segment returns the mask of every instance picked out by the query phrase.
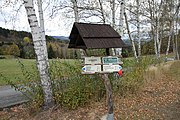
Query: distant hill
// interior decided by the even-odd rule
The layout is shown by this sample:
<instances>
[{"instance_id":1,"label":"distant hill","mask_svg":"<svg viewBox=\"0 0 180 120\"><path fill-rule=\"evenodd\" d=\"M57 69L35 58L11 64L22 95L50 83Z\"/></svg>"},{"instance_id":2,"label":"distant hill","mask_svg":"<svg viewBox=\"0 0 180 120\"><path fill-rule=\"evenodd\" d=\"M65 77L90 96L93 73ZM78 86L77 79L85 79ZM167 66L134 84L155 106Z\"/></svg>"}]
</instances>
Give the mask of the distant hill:
<instances>
[{"instance_id":1,"label":"distant hill","mask_svg":"<svg viewBox=\"0 0 180 120\"><path fill-rule=\"evenodd\" d=\"M23 37L30 37L28 38L32 39L32 36L30 32L22 31L11 30L0 27L0 42L9 43L16 43L21 41L25 38ZM65 43L68 43L69 39L68 37L62 36L50 36L46 35L46 40L49 41L56 41L58 40L60 42L64 42L65 40Z\"/></svg>"},{"instance_id":2,"label":"distant hill","mask_svg":"<svg viewBox=\"0 0 180 120\"><path fill-rule=\"evenodd\" d=\"M69 38L65 36L50 36L56 39L65 41L69 41Z\"/></svg>"},{"instance_id":3,"label":"distant hill","mask_svg":"<svg viewBox=\"0 0 180 120\"><path fill-rule=\"evenodd\" d=\"M35 54L34 47L32 39L32 36L30 32L22 31L11 30L0 27L0 55L11 55L22 58L28 59L32 59L36 57ZM53 58L72 58L70 59L77 57L77 56L73 50L69 50L68 47L69 40L68 37L60 36L50 36L46 35L47 46L48 56L50 59Z\"/></svg>"}]
</instances>

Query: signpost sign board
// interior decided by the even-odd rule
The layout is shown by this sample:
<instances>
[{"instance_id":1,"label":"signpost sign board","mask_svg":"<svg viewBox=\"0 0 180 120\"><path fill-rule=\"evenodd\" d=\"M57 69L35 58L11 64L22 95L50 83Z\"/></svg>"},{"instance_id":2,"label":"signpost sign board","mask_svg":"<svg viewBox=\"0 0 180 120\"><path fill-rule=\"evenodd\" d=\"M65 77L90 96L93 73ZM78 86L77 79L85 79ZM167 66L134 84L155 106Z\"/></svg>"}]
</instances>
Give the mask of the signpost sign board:
<instances>
[{"instance_id":1,"label":"signpost sign board","mask_svg":"<svg viewBox=\"0 0 180 120\"><path fill-rule=\"evenodd\" d=\"M82 68L83 72L87 73L91 73L100 72L101 70L101 65L86 65Z\"/></svg>"},{"instance_id":2,"label":"signpost sign board","mask_svg":"<svg viewBox=\"0 0 180 120\"><path fill-rule=\"evenodd\" d=\"M117 57L113 57L109 56L111 57L103 57L102 60L103 64L119 64L119 58Z\"/></svg>"},{"instance_id":3,"label":"signpost sign board","mask_svg":"<svg viewBox=\"0 0 180 120\"><path fill-rule=\"evenodd\" d=\"M89 64L93 65L97 64L101 64L101 57L85 57L85 64Z\"/></svg>"},{"instance_id":4,"label":"signpost sign board","mask_svg":"<svg viewBox=\"0 0 180 120\"><path fill-rule=\"evenodd\" d=\"M81 73L87 74L100 73L113 72L117 72L123 69L122 68L120 65L122 62L120 62L120 59L118 57L114 56L108 56L106 57L85 57L85 62L84 60L85 65L82 69L83 72Z\"/></svg>"},{"instance_id":5,"label":"signpost sign board","mask_svg":"<svg viewBox=\"0 0 180 120\"><path fill-rule=\"evenodd\" d=\"M119 65L103 65L103 72L117 72L123 68Z\"/></svg>"}]
</instances>

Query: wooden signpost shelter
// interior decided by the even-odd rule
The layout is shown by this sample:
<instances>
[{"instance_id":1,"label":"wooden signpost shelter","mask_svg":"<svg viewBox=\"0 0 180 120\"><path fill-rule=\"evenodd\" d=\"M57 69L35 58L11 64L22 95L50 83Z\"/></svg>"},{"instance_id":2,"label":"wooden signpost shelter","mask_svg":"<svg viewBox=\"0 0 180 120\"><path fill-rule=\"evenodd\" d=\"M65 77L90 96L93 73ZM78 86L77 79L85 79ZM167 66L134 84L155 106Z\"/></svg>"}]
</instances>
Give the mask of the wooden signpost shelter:
<instances>
[{"instance_id":1,"label":"wooden signpost shelter","mask_svg":"<svg viewBox=\"0 0 180 120\"><path fill-rule=\"evenodd\" d=\"M102 57L85 57L85 66L81 69L85 72L82 73L89 74L93 74L98 73L104 81L104 84L106 89L107 101L108 109L107 120L113 120L113 107L112 94L112 90L109 78L108 77L108 73L117 72L117 71L122 69L122 67L118 65L121 64L117 56L110 56L110 48L121 48L125 47L125 43L121 40L121 36L109 25L105 24L95 24L83 23L79 23L75 22L72 29L69 37L70 41L68 48L73 48L82 49L86 52L86 49L106 49L106 54L107 56L100 58Z\"/></svg>"}]
</instances>

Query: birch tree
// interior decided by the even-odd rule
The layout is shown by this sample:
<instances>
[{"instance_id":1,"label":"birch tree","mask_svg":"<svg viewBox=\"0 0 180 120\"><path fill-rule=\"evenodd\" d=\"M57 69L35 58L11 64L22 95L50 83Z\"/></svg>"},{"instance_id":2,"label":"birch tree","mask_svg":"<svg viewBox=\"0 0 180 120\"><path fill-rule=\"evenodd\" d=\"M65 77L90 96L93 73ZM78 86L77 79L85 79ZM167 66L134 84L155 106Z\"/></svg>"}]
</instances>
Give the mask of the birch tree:
<instances>
[{"instance_id":1,"label":"birch tree","mask_svg":"<svg viewBox=\"0 0 180 120\"><path fill-rule=\"evenodd\" d=\"M179 12L178 10L176 21L176 35L175 39L176 49L176 57L178 61L180 58L179 53L179 49L178 36L178 24L179 16L178 18ZM177 1L178 5L177 7L179 10L180 5L180 1L179 4Z\"/></svg>"},{"instance_id":2,"label":"birch tree","mask_svg":"<svg viewBox=\"0 0 180 120\"><path fill-rule=\"evenodd\" d=\"M111 9L112 13L112 27L115 28L115 0L110 0Z\"/></svg>"},{"instance_id":3,"label":"birch tree","mask_svg":"<svg viewBox=\"0 0 180 120\"><path fill-rule=\"evenodd\" d=\"M78 13L78 7L77 0L71 0L71 1L73 4L73 9L75 18L75 22L79 22L79 13L78 15L79 11Z\"/></svg>"},{"instance_id":4,"label":"birch tree","mask_svg":"<svg viewBox=\"0 0 180 120\"><path fill-rule=\"evenodd\" d=\"M98 2L100 6L100 11L102 18L103 23L104 23L105 25L106 21L105 15L103 7L102 0L98 0Z\"/></svg>"},{"instance_id":5,"label":"birch tree","mask_svg":"<svg viewBox=\"0 0 180 120\"><path fill-rule=\"evenodd\" d=\"M112 26L115 30L115 0L110 0L110 4L112 13ZM112 48L112 54L115 55L116 55L116 53L117 49Z\"/></svg>"},{"instance_id":6,"label":"birch tree","mask_svg":"<svg viewBox=\"0 0 180 120\"><path fill-rule=\"evenodd\" d=\"M126 8L129 10L130 14L129 16L131 17L129 21L131 22L129 22L132 26L133 24L136 28L133 32L137 33L136 34L135 37L138 43L137 46L137 56L140 57L141 55L141 45L140 30L140 11L141 7L140 4L140 0L134 0L133 3L135 5L132 5L132 2L129 7L130 8Z\"/></svg>"},{"instance_id":7,"label":"birch tree","mask_svg":"<svg viewBox=\"0 0 180 120\"><path fill-rule=\"evenodd\" d=\"M139 6L140 8L139 0L136 0L136 5L137 11L136 15L137 23L137 33L138 47L138 57L142 56L141 55L141 45L140 32L140 21L139 14L140 16L139 11Z\"/></svg>"},{"instance_id":8,"label":"birch tree","mask_svg":"<svg viewBox=\"0 0 180 120\"><path fill-rule=\"evenodd\" d=\"M178 18L179 10L180 6L180 2L176 7L173 8L173 12L171 12L170 17L170 22L169 20L170 24L169 29L170 29L169 32L168 43L166 52L166 56L167 56L169 52L171 39L172 39L174 35L173 32L174 34L174 29L176 18ZM178 44L177 42L173 41L173 51L175 52L175 56L178 57L177 52L178 51L177 48L178 50L177 45L175 45L175 43ZM175 4L174 2L173 6Z\"/></svg>"},{"instance_id":9,"label":"birch tree","mask_svg":"<svg viewBox=\"0 0 180 120\"><path fill-rule=\"evenodd\" d=\"M24 0L24 3L28 19L28 20L31 30L34 46L35 51L37 58L36 58L38 70L40 75L41 84L44 95L44 108L48 108L52 106L54 102L53 101L52 90L51 86L51 82L48 70L49 66L48 65L47 53L47 49L45 45L46 42L44 38L45 38L44 30L43 25L43 17L40 18L41 23L40 27L38 24L38 20L35 12L33 0ZM40 14L42 15L42 9L39 9ZM42 3L42 1L38 1L38 4L43 4ZM39 7L41 7L43 6L39 5Z\"/></svg>"},{"instance_id":10,"label":"birch tree","mask_svg":"<svg viewBox=\"0 0 180 120\"><path fill-rule=\"evenodd\" d=\"M163 0L161 0L160 7L159 5L159 10L156 11L156 35L157 49L157 57L159 60L160 56L161 44L161 40L159 36L159 31L160 23L161 9L163 2Z\"/></svg>"},{"instance_id":11,"label":"birch tree","mask_svg":"<svg viewBox=\"0 0 180 120\"><path fill-rule=\"evenodd\" d=\"M161 47L162 39L160 36L160 19L162 16L162 7L164 2L163 0L159 1L161 3L159 3L156 1L152 0L148 0L149 7L150 17L149 17L151 22L150 22L151 24L152 38L154 41L154 47L155 53L158 59L160 58Z\"/></svg>"},{"instance_id":12,"label":"birch tree","mask_svg":"<svg viewBox=\"0 0 180 120\"><path fill-rule=\"evenodd\" d=\"M129 26L128 22L128 18L127 17L126 12L124 12L125 21L128 34L130 40L132 45L132 49L134 54L135 59L137 60L138 59L135 45L134 40L133 40L131 35Z\"/></svg>"},{"instance_id":13,"label":"birch tree","mask_svg":"<svg viewBox=\"0 0 180 120\"><path fill-rule=\"evenodd\" d=\"M154 20L155 18L154 15L155 17L154 12L153 8L154 10L153 4L154 6L154 0L150 1L152 0L148 0L148 3L149 7L148 5L149 9L148 7L150 15L149 19L150 19L151 33L152 34L151 38L154 42L154 49L156 57L157 55L157 45L155 37L155 31L154 33L155 29Z\"/></svg>"},{"instance_id":14,"label":"birch tree","mask_svg":"<svg viewBox=\"0 0 180 120\"><path fill-rule=\"evenodd\" d=\"M120 13L119 22L119 26L120 36L124 35L123 34L123 20L125 9L125 4L124 0L121 0L119 1L120 5Z\"/></svg>"},{"instance_id":15,"label":"birch tree","mask_svg":"<svg viewBox=\"0 0 180 120\"><path fill-rule=\"evenodd\" d=\"M44 22L43 13L42 4L42 0L37 0L38 10L39 16L40 28L41 38L42 36L43 47L46 48L46 44L45 31ZM48 56L47 49L44 49L45 60L46 59L48 62Z\"/></svg>"}]
</instances>

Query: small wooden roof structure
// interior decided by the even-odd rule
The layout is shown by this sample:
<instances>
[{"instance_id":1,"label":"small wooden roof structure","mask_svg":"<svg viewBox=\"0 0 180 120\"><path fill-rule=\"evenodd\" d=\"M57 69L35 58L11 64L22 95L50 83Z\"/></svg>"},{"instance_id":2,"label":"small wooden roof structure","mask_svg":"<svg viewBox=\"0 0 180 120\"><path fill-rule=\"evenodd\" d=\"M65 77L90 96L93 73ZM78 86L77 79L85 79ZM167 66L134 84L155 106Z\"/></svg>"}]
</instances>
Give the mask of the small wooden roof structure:
<instances>
[{"instance_id":1,"label":"small wooden roof structure","mask_svg":"<svg viewBox=\"0 0 180 120\"><path fill-rule=\"evenodd\" d=\"M72 48L87 49L92 48L96 49L105 48L120 48L125 47L125 45L123 41L122 42L121 37L110 25L104 24L95 24L83 23L79 23L75 22L72 29L69 37L70 41L68 48Z\"/></svg>"}]
</instances>

